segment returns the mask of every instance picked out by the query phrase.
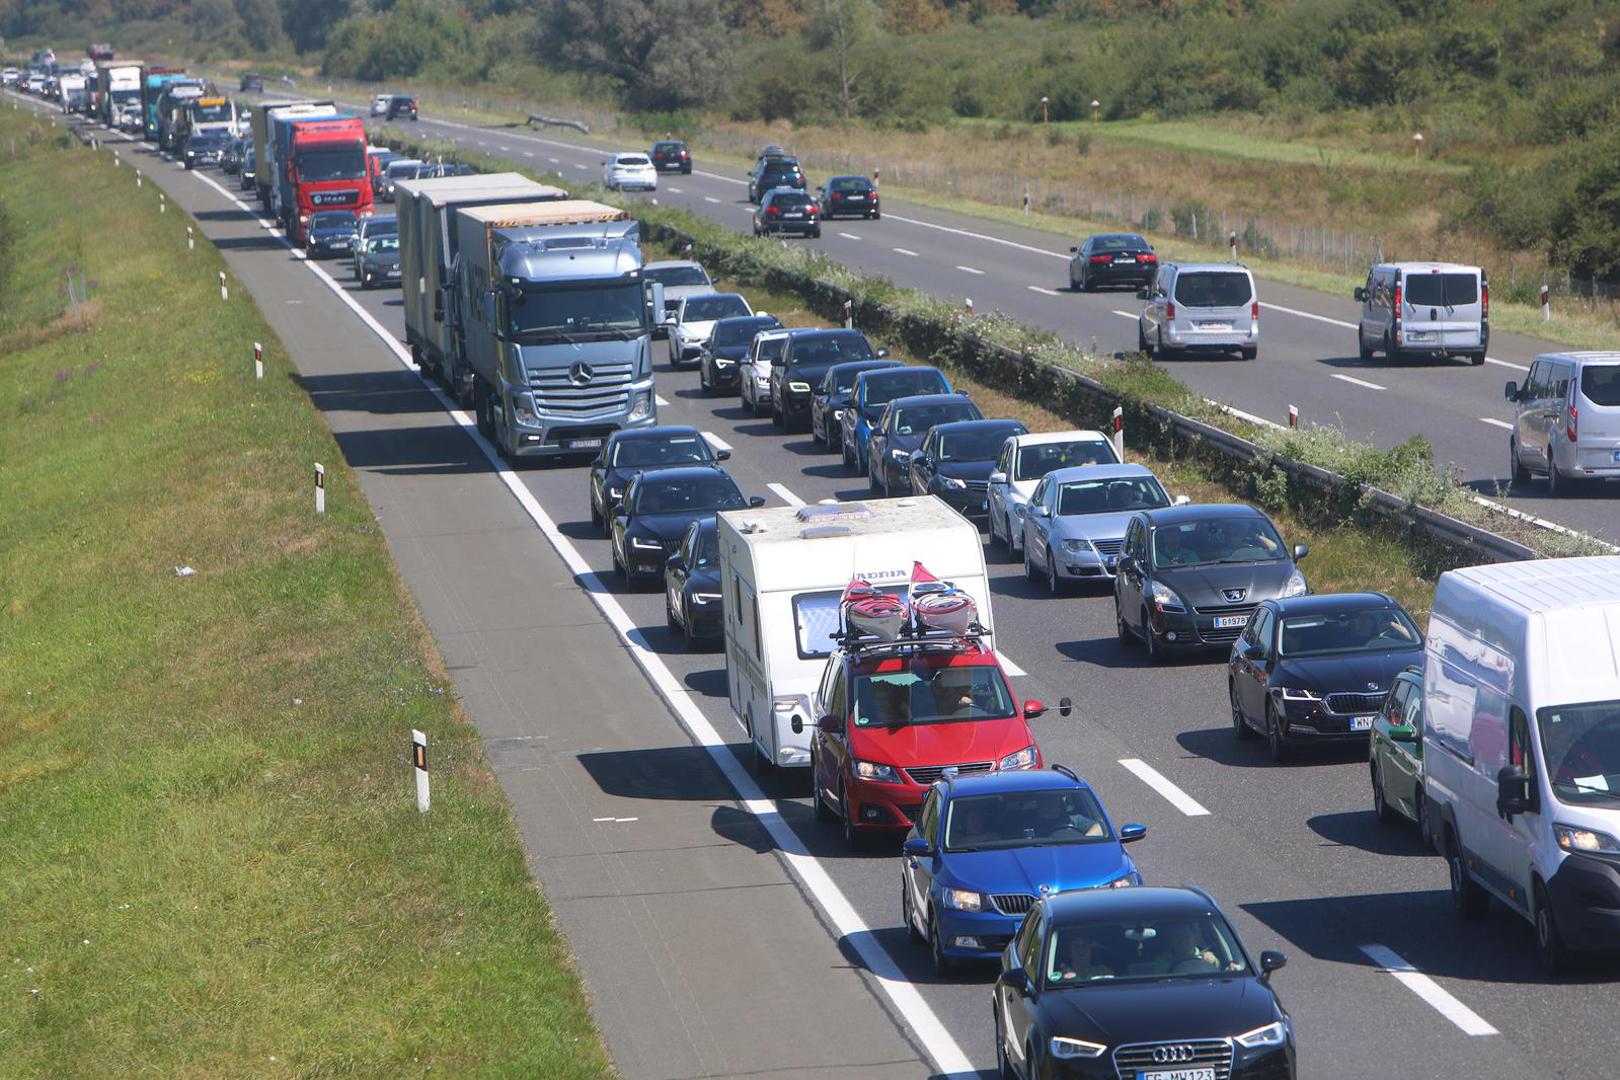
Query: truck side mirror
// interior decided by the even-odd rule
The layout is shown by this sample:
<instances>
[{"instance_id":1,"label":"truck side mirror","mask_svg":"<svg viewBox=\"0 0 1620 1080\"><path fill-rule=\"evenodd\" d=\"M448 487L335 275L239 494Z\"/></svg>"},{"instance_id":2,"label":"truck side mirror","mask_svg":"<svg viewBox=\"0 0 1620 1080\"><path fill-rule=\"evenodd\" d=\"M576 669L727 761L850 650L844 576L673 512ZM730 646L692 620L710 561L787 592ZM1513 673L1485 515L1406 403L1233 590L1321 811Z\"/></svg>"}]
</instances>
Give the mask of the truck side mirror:
<instances>
[{"instance_id":1,"label":"truck side mirror","mask_svg":"<svg viewBox=\"0 0 1620 1080\"><path fill-rule=\"evenodd\" d=\"M1504 396L1507 401L1512 402L1517 402L1520 398L1519 388L1514 380L1509 380L1505 383L1504 392Z\"/></svg>"},{"instance_id":2,"label":"truck side mirror","mask_svg":"<svg viewBox=\"0 0 1620 1080\"><path fill-rule=\"evenodd\" d=\"M1522 768L1510 765L1503 768L1497 774L1498 787L1497 808L1499 814L1507 818L1527 812L1531 807L1530 784L1529 777Z\"/></svg>"},{"instance_id":3,"label":"truck side mirror","mask_svg":"<svg viewBox=\"0 0 1620 1080\"><path fill-rule=\"evenodd\" d=\"M1353 298L1358 302L1365 303L1367 296L1366 288L1357 286L1353 292Z\"/></svg>"},{"instance_id":4,"label":"truck side mirror","mask_svg":"<svg viewBox=\"0 0 1620 1080\"><path fill-rule=\"evenodd\" d=\"M444 322L447 287L441 287L435 291L432 315L433 320L437 322Z\"/></svg>"}]
</instances>

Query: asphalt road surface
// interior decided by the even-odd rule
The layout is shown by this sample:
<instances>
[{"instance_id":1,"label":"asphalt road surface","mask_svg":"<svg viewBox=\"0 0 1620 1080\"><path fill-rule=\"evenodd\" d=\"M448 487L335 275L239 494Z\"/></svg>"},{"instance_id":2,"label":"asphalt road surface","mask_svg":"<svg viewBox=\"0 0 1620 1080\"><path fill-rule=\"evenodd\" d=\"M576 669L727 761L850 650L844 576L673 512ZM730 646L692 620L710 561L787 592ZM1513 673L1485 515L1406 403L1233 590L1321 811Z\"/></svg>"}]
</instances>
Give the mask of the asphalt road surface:
<instances>
[{"instance_id":1,"label":"asphalt road surface","mask_svg":"<svg viewBox=\"0 0 1620 1080\"><path fill-rule=\"evenodd\" d=\"M758 775L727 702L719 654L687 654L665 628L660 593L621 594L613 584L608 544L589 525L583 468L497 469L491 450L403 365L398 292L359 292L339 263L325 264L331 285L260 225L217 173L188 174L134 145L124 147L221 248L283 336L373 504L473 718L483 731L542 883L576 952L615 1058L628 1076L970 1074L994 1067L986 969L939 980L900 923L896 853L846 853L835 828L815 824L800 779ZM1094 784L1116 820L1147 823L1149 838L1132 850L1149 882L1195 882L1214 893L1252 950L1279 948L1290 957L1275 981L1294 1017L1305 1078L1603 1076L1612 1072L1613 970L1553 982L1539 975L1528 926L1500 912L1471 925L1451 915L1442 861L1421 850L1412 831L1374 823L1364 756L1346 750L1274 767L1257 742L1236 742L1225 706L1225 667L1211 659L1147 668L1140 653L1117 644L1106 594L1049 599L993 555L994 624L1021 696L1075 699L1076 715L1033 722L1047 760L1069 764ZM662 421L694 424L735 451L728 466L745 491L776 503L865 496L865 483L800 435L784 437L728 400L701 397L694 373L658 372ZM1003 285L1013 314L1019 268L1048 266L1042 286L1062 279L1062 264L1023 253L992 262L997 246L943 233L917 274L979 259ZM921 251L933 229L890 235L893 217L849 225L851 252L892 244ZM1255 388L1286 370L1305 383L1320 361L1290 362L1273 334ZM1480 380L1491 372L1463 367L1405 371L1418 384ZM1029 293L1033 304L1061 303L1072 320L1104 298ZM722 210L743 222L735 184L713 180ZM517 133L465 133L522 154ZM1258 366L1193 366L1231 379ZM1323 333L1301 318L1299 340ZM1371 390L1392 407L1405 395Z\"/></svg>"}]
</instances>

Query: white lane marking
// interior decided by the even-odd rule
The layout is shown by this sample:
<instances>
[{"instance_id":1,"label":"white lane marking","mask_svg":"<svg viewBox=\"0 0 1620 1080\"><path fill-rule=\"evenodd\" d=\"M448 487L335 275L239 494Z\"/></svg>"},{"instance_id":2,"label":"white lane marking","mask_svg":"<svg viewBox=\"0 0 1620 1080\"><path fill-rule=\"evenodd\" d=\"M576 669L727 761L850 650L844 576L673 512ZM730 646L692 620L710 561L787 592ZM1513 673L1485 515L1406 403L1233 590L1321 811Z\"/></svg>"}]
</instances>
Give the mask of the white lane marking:
<instances>
[{"instance_id":1,"label":"white lane marking","mask_svg":"<svg viewBox=\"0 0 1620 1080\"><path fill-rule=\"evenodd\" d=\"M512 148L509 146L503 145L498 148L503 152L511 152Z\"/></svg>"},{"instance_id":2,"label":"white lane marking","mask_svg":"<svg viewBox=\"0 0 1620 1080\"><path fill-rule=\"evenodd\" d=\"M1261 308L1280 312L1349 329L1356 329L1358 324L1266 302L1260 302Z\"/></svg>"},{"instance_id":3,"label":"white lane marking","mask_svg":"<svg viewBox=\"0 0 1620 1080\"><path fill-rule=\"evenodd\" d=\"M1332 377L1345 382L1368 389L1378 391L1384 391L1386 387L1347 375L1333 372Z\"/></svg>"},{"instance_id":4,"label":"white lane marking","mask_svg":"<svg viewBox=\"0 0 1620 1080\"><path fill-rule=\"evenodd\" d=\"M982 276L985 272L982 270L966 265L957 265L955 268L961 271L974 275L978 275Z\"/></svg>"},{"instance_id":5,"label":"white lane marking","mask_svg":"<svg viewBox=\"0 0 1620 1080\"><path fill-rule=\"evenodd\" d=\"M1139 314L1116 309L1112 309L1110 313L1130 319L1134 321L1139 321Z\"/></svg>"},{"instance_id":6,"label":"white lane marking","mask_svg":"<svg viewBox=\"0 0 1620 1080\"><path fill-rule=\"evenodd\" d=\"M598 823L627 823L639 821L639 817L615 817L610 816L606 817L594 817L592 821Z\"/></svg>"},{"instance_id":7,"label":"white lane marking","mask_svg":"<svg viewBox=\"0 0 1620 1080\"><path fill-rule=\"evenodd\" d=\"M588 166L582 163L575 162L573 164L575 168L582 170L586 170Z\"/></svg>"},{"instance_id":8,"label":"white lane marking","mask_svg":"<svg viewBox=\"0 0 1620 1080\"><path fill-rule=\"evenodd\" d=\"M998 649L996 654L1006 675L1010 677L1019 677L1027 675L1026 671L1017 664L1006 654Z\"/></svg>"},{"instance_id":9,"label":"white lane marking","mask_svg":"<svg viewBox=\"0 0 1620 1080\"><path fill-rule=\"evenodd\" d=\"M920 257L917 252L905 248L895 247L891 249L896 253L911 257Z\"/></svg>"},{"instance_id":10,"label":"white lane marking","mask_svg":"<svg viewBox=\"0 0 1620 1080\"><path fill-rule=\"evenodd\" d=\"M1521 372L1527 372L1529 367L1487 356L1484 362L1494 365L1507 368Z\"/></svg>"},{"instance_id":11,"label":"white lane marking","mask_svg":"<svg viewBox=\"0 0 1620 1080\"><path fill-rule=\"evenodd\" d=\"M748 181L732 177L699 170L694 170L694 175L737 185L746 185Z\"/></svg>"},{"instance_id":12,"label":"white lane marking","mask_svg":"<svg viewBox=\"0 0 1620 1080\"><path fill-rule=\"evenodd\" d=\"M1375 944L1361 944L1358 948L1383 971L1391 975L1466 1034L1472 1036L1482 1036L1499 1034L1495 1028L1453 995L1386 946Z\"/></svg>"},{"instance_id":13,"label":"white lane marking","mask_svg":"<svg viewBox=\"0 0 1620 1080\"><path fill-rule=\"evenodd\" d=\"M1066 260L1070 256L1044 249L971 231L897 215L885 210L884 219L896 221L996 244L1040 255Z\"/></svg>"},{"instance_id":14,"label":"white lane marking","mask_svg":"<svg viewBox=\"0 0 1620 1080\"><path fill-rule=\"evenodd\" d=\"M682 189L677 187L670 186L665 189L670 192L678 194L683 193Z\"/></svg>"},{"instance_id":15,"label":"white lane marking","mask_svg":"<svg viewBox=\"0 0 1620 1080\"><path fill-rule=\"evenodd\" d=\"M715 197L705 195L703 198L705 202L713 204L718 204L722 201Z\"/></svg>"},{"instance_id":16,"label":"white lane marking","mask_svg":"<svg viewBox=\"0 0 1620 1080\"><path fill-rule=\"evenodd\" d=\"M806 505L803 500L782 484L773 482L766 485L768 489L793 507L800 507Z\"/></svg>"},{"instance_id":17,"label":"white lane marking","mask_svg":"<svg viewBox=\"0 0 1620 1080\"><path fill-rule=\"evenodd\" d=\"M1492 426L1510 431L1514 429L1514 424L1499 419L1487 417L1479 417L1480 421Z\"/></svg>"},{"instance_id":18,"label":"white lane marking","mask_svg":"<svg viewBox=\"0 0 1620 1080\"><path fill-rule=\"evenodd\" d=\"M1187 816L1205 816L1210 814L1208 810L1151 766L1139 759L1128 758L1119 760L1119 764L1135 775Z\"/></svg>"},{"instance_id":19,"label":"white lane marking","mask_svg":"<svg viewBox=\"0 0 1620 1080\"><path fill-rule=\"evenodd\" d=\"M403 345L316 263L303 261L383 341L403 367L416 374L452 420L481 451L496 474L569 569L693 739L703 747L737 793L744 811L756 817L771 836L783 859L823 911L835 934L857 953L874 980L914 1032L938 1070L953 1077L976 1075L970 1061L940 1019L853 907L819 860L811 855L801 840L695 703L689 692L656 654L616 597L607 591L608 577L595 571L559 529L518 475L501 460L493 445L477 432L474 417L460 408L422 374ZM198 176L252 216L297 257L303 258L266 220L210 178Z\"/></svg>"},{"instance_id":20,"label":"white lane marking","mask_svg":"<svg viewBox=\"0 0 1620 1080\"><path fill-rule=\"evenodd\" d=\"M859 235L846 232L839 232L837 235L843 238L858 241L862 239Z\"/></svg>"},{"instance_id":21,"label":"white lane marking","mask_svg":"<svg viewBox=\"0 0 1620 1080\"><path fill-rule=\"evenodd\" d=\"M714 449L724 451L729 451L734 448L718 435L712 432L706 431L701 433L705 439Z\"/></svg>"},{"instance_id":22,"label":"white lane marking","mask_svg":"<svg viewBox=\"0 0 1620 1080\"><path fill-rule=\"evenodd\" d=\"M536 154L531 151L524 151L524 156L530 158L535 158Z\"/></svg>"},{"instance_id":23,"label":"white lane marking","mask_svg":"<svg viewBox=\"0 0 1620 1080\"><path fill-rule=\"evenodd\" d=\"M489 145L486 141L482 140L475 140L476 144L480 146L487 146Z\"/></svg>"},{"instance_id":24,"label":"white lane marking","mask_svg":"<svg viewBox=\"0 0 1620 1080\"><path fill-rule=\"evenodd\" d=\"M669 407L670 403L669 401L665 399L660 395L655 394L655 403L660 407Z\"/></svg>"},{"instance_id":25,"label":"white lane marking","mask_svg":"<svg viewBox=\"0 0 1620 1080\"><path fill-rule=\"evenodd\" d=\"M1485 508L1563 535L1574 536L1601 544L1614 553L1620 554L1620 547L1599 539L1588 534L1579 532L1546 519L1522 512L1509 506L1476 495L1472 498L1474 503Z\"/></svg>"},{"instance_id":26,"label":"white lane marking","mask_svg":"<svg viewBox=\"0 0 1620 1080\"><path fill-rule=\"evenodd\" d=\"M548 157L548 162L552 164L560 164L560 160L556 157Z\"/></svg>"},{"instance_id":27,"label":"white lane marking","mask_svg":"<svg viewBox=\"0 0 1620 1080\"><path fill-rule=\"evenodd\" d=\"M1031 291L1042 294L1055 297L1060 295L1057 291L1047 288L1035 285L1028 285L1027 288Z\"/></svg>"}]
</instances>

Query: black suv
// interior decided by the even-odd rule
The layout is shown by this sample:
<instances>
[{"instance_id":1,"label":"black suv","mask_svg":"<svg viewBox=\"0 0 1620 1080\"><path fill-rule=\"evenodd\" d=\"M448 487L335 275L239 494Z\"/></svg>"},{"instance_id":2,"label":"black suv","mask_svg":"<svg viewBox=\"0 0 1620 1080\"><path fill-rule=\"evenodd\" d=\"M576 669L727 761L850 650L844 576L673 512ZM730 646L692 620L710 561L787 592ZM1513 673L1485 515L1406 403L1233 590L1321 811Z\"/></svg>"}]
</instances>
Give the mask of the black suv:
<instances>
[{"instance_id":1,"label":"black suv","mask_svg":"<svg viewBox=\"0 0 1620 1080\"><path fill-rule=\"evenodd\" d=\"M863 333L854 329L828 329L796 333L788 339L783 354L773 359L770 378L770 399L773 423L779 428L791 430L803 424L808 427L813 389L833 365L844 362L879 359L887 356L887 349L873 350Z\"/></svg>"},{"instance_id":2,"label":"black suv","mask_svg":"<svg viewBox=\"0 0 1620 1080\"><path fill-rule=\"evenodd\" d=\"M392 95L389 100L384 118L386 120L393 120L397 118L407 118L413 121L418 120L418 108L416 100L412 97L407 95Z\"/></svg>"},{"instance_id":3,"label":"black suv","mask_svg":"<svg viewBox=\"0 0 1620 1080\"><path fill-rule=\"evenodd\" d=\"M650 158L657 172L677 172L688 175L692 172L692 164L690 154L684 142L676 140L664 140L654 144L650 153Z\"/></svg>"},{"instance_id":4,"label":"black suv","mask_svg":"<svg viewBox=\"0 0 1620 1080\"><path fill-rule=\"evenodd\" d=\"M805 175L797 160L789 157L775 158L762 158L756 165L749 178L749 201L758 204L766 192L781 188L786 188L804 191L807 186Z\"/></svg>"}]
</instances>

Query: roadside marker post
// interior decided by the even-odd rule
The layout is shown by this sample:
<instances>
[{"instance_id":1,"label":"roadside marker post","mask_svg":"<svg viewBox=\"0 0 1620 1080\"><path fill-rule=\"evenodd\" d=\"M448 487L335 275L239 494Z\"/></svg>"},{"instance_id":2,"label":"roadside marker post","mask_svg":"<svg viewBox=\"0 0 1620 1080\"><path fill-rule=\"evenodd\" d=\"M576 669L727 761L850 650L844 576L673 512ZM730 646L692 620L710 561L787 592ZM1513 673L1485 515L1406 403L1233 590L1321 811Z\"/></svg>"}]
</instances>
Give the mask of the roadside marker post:
<instances>
[{"instance_id":1,"label":"roadside marker post","mask_svg":"<svg viewBox=\"0 0 1620 1080\"><path fill-rule=\"evenodd\" d=\"M421 730L412 729L412 758L416 789L417 808L422 814L430 810L430 793L427 754L427 742L425 734Z\"/></svg>"},{"instance_id":2,"label":"roadside marker post","mask_svg":"<svg viewBox=\"0 0 1620 1080\"><path fill-rule=\"evenodd\" d=\"M1289 428L1297 428L1299 415L1297 406L1291 404L1288 406L1289 424Z\"/></svg>"},{"instance_id":3,"label":"roadside marker post","mask_svg":"<svg viewBox=\"0 0 1620 1080\"><path fill-rule=\"evenodd\" d=\"M1543 283L1540 288L1540 300L1542 315L1542 321L1546 322L1550 321L1550 290L1547 284Z\"/></svg>"},{"instance_id":4,"label":"roadside marker post","mask_svg":"<svg viewBox=\"0 0 1620 1080\"><path fill-rule=\"evenodd\" d=\"M143 179L141 170L137 168L136 171L136 179L137 187L139 188L143 187Z\"/></svg>"},{"instance_id":5,"label":"roadside marker post","mask_svg":"<svg viewBox=\"0 0 1620 1080\"><path fill-rule=\"evenodd\" d=\"M188 250L195 250L194 235L194 228L191 226L187 226L187 234Z\"/></svg>"},{"instance_id":6,"label":"roadside marker post","mask_svg":"<svg viewBox=\"0 0 1620 1080\"><path fill-rule=\"evenodd\" d=\"M1236 231L1234 230L1229 232L1228 244L1230 251L1231 261L1234 265L1238 263L1238 244Z\"/></svg>"},{"instance_id":7,"label":"roadside marker post","mask_svg":"<svg viewBox=\"0 0 1620 1080\"><path fill-rule=\"evenodd\" d=\"M159 195L160 203L160 214L166 213L166 197L161 191Z\"/></svg>"},{"instance_id":8,"label":"roadside marker post","mask_svg":"<svg viewBox=\"0 0 1620 1080\"><path fill-rule=\"evenodd\" d=\"M1124 436L1123 410L1121 406L1116 406L1112 413L1113 427L1113 439L1116 456L1123 462L1125 449Z\"/></svg>"},{"instance_id":9,"label":"roadside marker post","mask_svg":"<svg viewBox=\"0 0 1620 1080\"><path fill-rule=\"evenodd\" d=\"M219 274L220 290L222 301L229 301L229 296L228 286L225 272L221 271Z\"/></svg>"},{"instance_id":10,"label":"roadside marker post","mask_svg":"<svg viewBox=\"0 0 1620 1080\"><path fill-rule=\"evenodd\" d=\"M262 357L263 353L261 343L255 342L253 348L255 376L256 380L262 380L264 376L264 370Z\"/></svg>"},{"instance_id":11,"label":"roadside marker post","mask_svg":"<svg viewBox=\"0 0 1620 1080\"><path fill-rule=\"evenodd\" d=\"M974 303L972 297L966 297L964 302L965 312L971 318L974 314Z\"/></svg>"},{"instance_id":12,"label":"roadside marker post","mask_svg":"<svg viewBox=\"0 0 1620 1080\"><path fill-rule=\"evenodd\" d=\"M317 514L324 514L325 510L324 467L321 463L315 463L314 468L315 492L315 510Z\"/></svg>"},{"instance_id":13,"label":"roadside marker post","mask_svg":"<svg viewBox=\"0 0 1620 1080\"><path fill-rule=\"evenodd\" d=\"M852 300L846 300L843 305L844 319L844 328L853 328L853 304Z\"/></svg>"}]
</instances>

